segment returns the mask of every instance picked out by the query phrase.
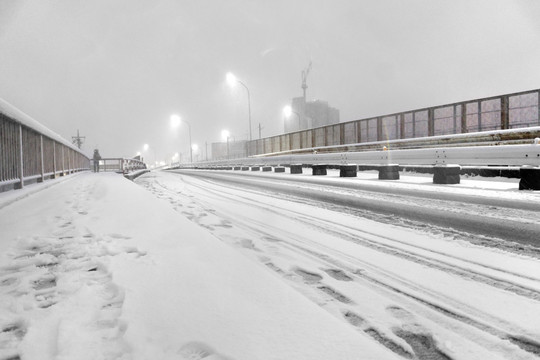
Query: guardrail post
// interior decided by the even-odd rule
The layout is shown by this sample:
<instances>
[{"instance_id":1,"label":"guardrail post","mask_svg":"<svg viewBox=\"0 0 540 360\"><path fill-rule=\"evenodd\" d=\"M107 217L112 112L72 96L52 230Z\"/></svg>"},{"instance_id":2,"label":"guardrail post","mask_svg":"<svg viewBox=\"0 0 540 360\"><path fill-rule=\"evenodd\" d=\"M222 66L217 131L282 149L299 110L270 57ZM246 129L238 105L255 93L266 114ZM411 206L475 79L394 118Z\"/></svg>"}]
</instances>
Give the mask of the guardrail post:
<instances>
[{"instance_id":1,"label":"guardrail post","mask_svg":"<svg viewBox=\"0 0 540 360\"><path fill-rule=\"evenodd\" d=\"M509 97L507 96L503 96L500 98L501 118L501 129L509 129Z\"/></svg>"},{"instance_id":2,"label":"guardrail post","mask_svg":"<svg viewBox=\"0 0 540 360\"><path fill-rule=\"evenodd\" d=\"M40 135L40 153L41 165L41 178L37 180L39 181L37 182L43 182L44 180L44 163L43 144L43 135Z\"/></svg>"},{"instance_id":3,"label":"guardrail post","mask_svg":"<svg viewBox=\"0 0 540 360\"><path fill-rule=\"evenodd\" d=\"M18 166L18 171L19 181L15 186L16 189L22 189L24 186L24 174L23 163L24 165L23 156L23 140L22 129L22 125L19 125L19 133L18 140L19 138L18 160L19 160L17 164Z\"/></svg>"}]
</instances>

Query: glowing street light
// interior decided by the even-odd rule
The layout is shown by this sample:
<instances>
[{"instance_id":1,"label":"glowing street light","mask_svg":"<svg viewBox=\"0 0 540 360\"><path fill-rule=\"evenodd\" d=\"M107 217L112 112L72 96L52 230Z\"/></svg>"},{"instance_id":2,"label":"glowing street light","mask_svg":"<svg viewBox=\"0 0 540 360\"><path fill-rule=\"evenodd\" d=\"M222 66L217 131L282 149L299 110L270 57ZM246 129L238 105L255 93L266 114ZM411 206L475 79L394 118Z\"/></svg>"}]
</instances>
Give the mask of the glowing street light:
<instances>
[{"instance_id":1,"label":"glowing street light","mask_svg":"<svg viewBox=\"0 0 540 360\"><path fill-rule=\"evenodd\" d=\"M144 144L143 147L143 151L147 151L149 149L149 145L148 144Z\"/></svg>"},{"instance_id":2,"label":"glowing street light","mask_svg":"<svg viewBox=\"0 0 540 360\"><path fill-rule=\"evenodd\" d=\"M252 138L251 116L250 94L250 92L246 84L239 80L235 75L230 72L229 71L226 75L226 80L230 87L234 87L237 83L241 85L246 89L248 98L248 111L249 131L249 139L251 142Z\"/></svg>"},{"instance_id":3,"label":"glowing street light","mask_svg":"<svg viewBox=\"0 0 540 360\"><path fill-rule=\"evenodd\" d=\"M173 114L175 115L171 115L170 120L170 125L172 129L175 129L179 127L181 122L181 118L179 115Z\"/></svg>"},{"instance_id":4,"label":"glowing street light","mask_svg":"<svg viewBox=\"0 0 540 360\"><path fill-rule=\"evenodd\" d=\"M300 114L297 112L293 110L291 106L288 105L283 108L283 112L284 116L288 119L293 113L297 116L298 120L298 130L300 130Z\"/></svg>"},{"instance_id":5,"label":"glowing street light","mask_svg":"<svg viewBox=\"0 0 540 360\"><path fill-rule=\"evenodd\" d=\"M170 118L171 128L175 128L179 126L181 122L187 123L189 132L190 154L190 162L193 163L192 148L191 127L190 123L180 117L179 115L173 114Z\"/></svg>"}]
</instances>

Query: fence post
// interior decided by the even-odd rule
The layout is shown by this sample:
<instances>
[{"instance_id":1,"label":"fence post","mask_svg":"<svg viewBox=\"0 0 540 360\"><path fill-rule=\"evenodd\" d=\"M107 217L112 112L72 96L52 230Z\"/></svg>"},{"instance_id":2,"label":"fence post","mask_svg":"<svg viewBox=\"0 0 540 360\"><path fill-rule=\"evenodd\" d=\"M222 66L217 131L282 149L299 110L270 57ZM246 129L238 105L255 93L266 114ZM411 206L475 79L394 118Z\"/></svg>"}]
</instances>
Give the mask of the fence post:
<instances>
[{"instance_id":1,"label":"fence post","mask_svg":"<svg viewBox=\"0 0 540 360\"><path fill-rule=\"evenodd\" d=\"M18 164L19 170L18 168L19 183L15 185L16 190L17 189L22 189L24 186L24 174L23 163L24 165L23 156L23 134L22 125L19 124L19 147L18 151L19 159L17 166Z\"/></svg>"},{"instance_id":2,"label":"fence post","mask_svg":"<svg viewBox=\"0 0 540 360\"><path fill-rule=\"evenodd\" d=\"M428 136L434 136L434 110L435 109L432 108L428 109Z\"/></svg>"},{"instance_id":3,"label":"fence post","mask_svg":"<svg viewBox=\"0 0 540 360\"><path fill-rule=\"evenodd\" d=\"M462 103L461 106L461 131L462 133L466 133L468 132L467 125L467 105L466 103Z\"/></svg>"},{"instance_id":4,"label":"fence post","mask_svg":"<svg viewBox=\"0 0 540 360\"><path fill-rule=\"evenodd\" d=\"M62 150L62 175L60 176L64 176L65 174L65 155L64 150L65 146L63 144L61 148Z\"/></svg>"},{"instance_id":5,"label":"fence post","mask_svg":"<svg viewBox=\"0 0 540 360\"><path fill-rule=\"evenodd\" d=\"M402 139L406 138L405 137L405 113L401 113L400 116L400 134L399 138Z\"/></svg>"},{"instance_id":6,"label":"fence post","mask_svg":"<svg viewBox=\"0 0 540 360\"><path fill-rule=\"evenodd\" d=\"M383 141L382 121L382 120L381 116L376 118L377 124L377 141Z\"/></svg>"},{"instance_id":7,"label":"fence post","mask_svg":"<svg viewBox=\"0 0 540 360\"><path fill-rule=\"evenodd\" d=\"M56 178L57 176L57 164L56 147L56 141L53 140L53 178Z\"/></svg>"},{"instance_id":8,"label":"fence post","mask_svg":"<svg viewBox=\"0 0 540 360\"><path fill-rule=\"evenodd\" d=\"M43 135L40 135L40 149L41 167L41 179L38 180L38 182L43 182L44 180L44 163L43 144Z\"/></svg>"},{"instance_id":9,"label":"fence post","mask_svg":"<svg viewBox=\"0 0 540 360\"><path fill-rule=\"evenodd\" d=\"M501 111L501 129L509 129L509 97L507 96L502 96L500 99L501 105L500 103Z\"/></svg>"},{"instance_id":10,"label":"fence post","mask_svg":"<svg viewBox=\"0 0 540 360\"><path fill-rule=\"evenodd\" d=\"M482 114L481 101L478 101L477 105L478 123L478 130L476 131L482 131Z\"/></svg>"}]
</instances>

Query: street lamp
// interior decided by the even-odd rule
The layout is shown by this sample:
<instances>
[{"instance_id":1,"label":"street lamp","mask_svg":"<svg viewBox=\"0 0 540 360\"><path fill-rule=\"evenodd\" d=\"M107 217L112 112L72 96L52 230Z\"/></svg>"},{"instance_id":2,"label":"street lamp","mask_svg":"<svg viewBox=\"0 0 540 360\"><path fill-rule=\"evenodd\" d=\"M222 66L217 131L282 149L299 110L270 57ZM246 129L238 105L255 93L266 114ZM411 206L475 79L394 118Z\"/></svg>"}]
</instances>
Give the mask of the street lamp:
<instances>
[{"instance_id":1,"label":"street lamp","mask_svg":"<svg viewBox=\"0 0 540 360\"><path fill-rule=\"evenodd\" d=\"M297 112L293 110L291 106L288 105L284 107L283 112L286 118L289 118L293 113L297 116L298 120L298 130L302 129L301 128L300 121L300 114Z\"/></svg>"},{"instance_id":2,"label":"street lamp","mask_svg":"<svg viewBox=\"0 0 540 360\"><path fill-rule=\"evenodd\" d=\"M186 123L188 126L189 134L190 154L190 162L193 163L192 148L191 128L191 127L190 123L183 119L178 115L175 114L170 117L171 128L177 128L180 124L182 122Z\"/></svg>"},{"instance_id":3,"label":"street lamp","mask_svg":"<svg viewBox=\"0 0 540 360\"><path fill-rule=\"evenodd\" d=\"M229 142L230 132L227 130L222 130L221 134L223 139L225 139L227 144L227 159L229 159Z\"/></svg>"},{"instance_id":4,"label":"street lamp","mask_svg":"<svg viewBox=\"0 0 540 360\"><path fill-rule=\"evenodd\" d=\"M154 155L154 165L157 161L156 150L154 146L151 149ZM150 148L149 144L145 143L143 146L143 152L147 152Z\"/></svg>"},{"instance_id":5,"label":"street lamp","mask_svg":"<svg viewBox=\"0 0 540 360\"><path fill-rule=\"evenodd\" d=\"M235 75L230 72L229 71L226 75L226 80L230 87L234 87L238 82L240 84L246 89L248 98L248 110L249 132L249 139L251 142L252 138L252 134L251 117L250 93L250 92L246 84L239 80Z\"/></svg>"}]
</instances>

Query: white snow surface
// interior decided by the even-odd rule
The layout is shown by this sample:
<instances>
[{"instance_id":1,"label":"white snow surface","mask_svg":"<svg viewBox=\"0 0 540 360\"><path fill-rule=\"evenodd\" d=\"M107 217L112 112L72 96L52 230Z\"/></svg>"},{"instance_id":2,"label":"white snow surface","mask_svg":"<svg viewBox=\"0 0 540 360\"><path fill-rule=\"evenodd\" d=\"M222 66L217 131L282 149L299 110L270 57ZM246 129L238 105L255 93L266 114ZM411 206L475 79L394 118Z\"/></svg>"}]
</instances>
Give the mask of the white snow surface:
<instances>
[{"instance_id":1,"label":"white snow surface","mask_svg":"<svg viewBox=\"0 0 540 360\"><path fill-rule=\"evenodd\" d=\"M146 190L116 174L98 174L84 173L38 188L30 187L14 202L12 193L0 195L1 262L0 275L0 359L18 356L24 359L354 359L394 359L398 357L378 343L332 316L267 270L216 238L205 229L191 222Z\"/></svg>"},{"instance_id":2,"label":"white snow surface","mask_svg":"<svg viewBox=\"0 0 540 360\"><path fill-rule=\"evenodd\" d=\"M0 358L43 359L300 359L536 359L540 358L540 257L481 245L428 228L418 229L384 223L296 199L289 199L264 191L248 190L182 174L152 171L131 182L116 174L79 174L0 195ZM518 192L516 181L465 179L458 186L433 186L425 176L402 176L402 182L376 182L368 171L354 180L382 186L425 189L540 203L538 192ZM329 174L328 182L347 181Z\"/></svg>"}]
</instances>

